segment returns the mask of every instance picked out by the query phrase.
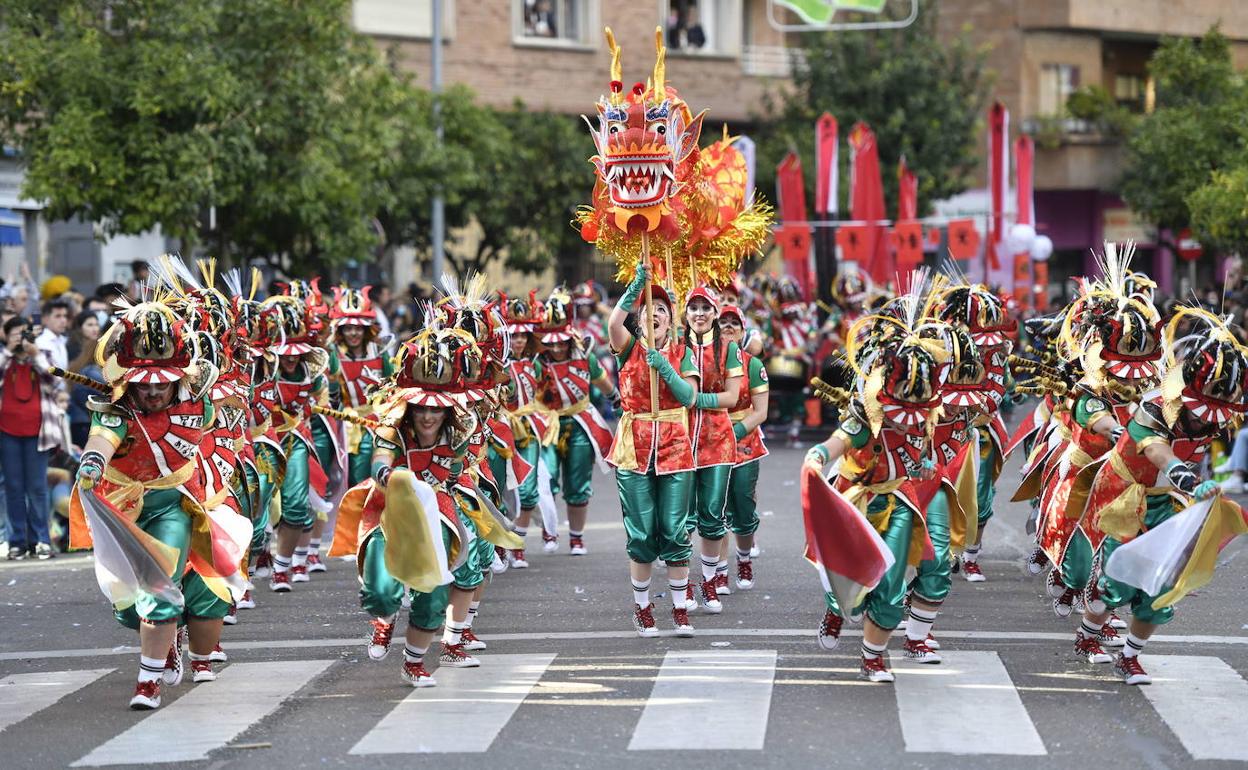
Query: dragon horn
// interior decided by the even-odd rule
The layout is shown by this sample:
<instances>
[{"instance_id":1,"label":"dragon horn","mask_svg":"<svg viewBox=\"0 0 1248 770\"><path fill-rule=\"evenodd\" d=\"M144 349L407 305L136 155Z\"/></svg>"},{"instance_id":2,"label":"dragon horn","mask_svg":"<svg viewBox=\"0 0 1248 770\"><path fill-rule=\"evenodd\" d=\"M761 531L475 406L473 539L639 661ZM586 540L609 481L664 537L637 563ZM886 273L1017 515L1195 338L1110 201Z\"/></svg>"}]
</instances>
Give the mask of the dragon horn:
<instances>
[{"instance_id":1,"label":"dragon horn","mask_svg":"<svg viewBox=\"0 0 1248 770\"><path fill-rule=\"evenodd\" d=\"M663 30L661 26L656 26L655 39L656 58L653 70L652 83L653 90L659 100L664 99L666 94L665 77L665 59L666 49L664 43Z\"/></svg>"},{"instance_id":2,"label":"dragon horn","mask_svg":"<svg viewBox=\"0 0 1248 770\"><path fill-rule=\"evenodd\" d=\"M611 55L610 75L611 81L616 82L622 81L622 65L621 60L622 54L622 50L617 43L613 32L610 27L605 27L605 36ZM613 104L618 104L622 98L622 94L613 90L610 97Z\"/></svg>"}]
</instances>

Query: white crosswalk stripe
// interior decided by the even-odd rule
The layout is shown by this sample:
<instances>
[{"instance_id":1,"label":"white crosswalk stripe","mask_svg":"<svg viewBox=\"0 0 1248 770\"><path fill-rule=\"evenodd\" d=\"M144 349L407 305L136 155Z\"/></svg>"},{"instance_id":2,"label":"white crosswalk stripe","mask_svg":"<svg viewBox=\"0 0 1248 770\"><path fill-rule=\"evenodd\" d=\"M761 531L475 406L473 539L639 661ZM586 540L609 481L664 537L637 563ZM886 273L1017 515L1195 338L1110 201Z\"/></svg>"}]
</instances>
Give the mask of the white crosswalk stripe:
<instances>
[{"instance_id":1,"label":"white crosswalk stripe","mask_svg":"<svg viewBox=\"0 0 1248 770\"><path fill-rule=\"evenodd\" d=\"M1244 711L1248 704L1248 683L1233 669L1218 657L1205 656L1147 655L1140 660L1153 678L1153 684L1139 688L1195 760L1210 759L1248 761L1248 743L1243 740L1242 727Z\"/></svg>"},{"instance_id":2,"label":"white crosswalk stripe","mask_svg":"<svg viewBox=\"0 0 1248 770\"><path fill-rule=\"evenodd\" d=\"M10 675L0 680L0 731L23 720L52 705L64 697L88 685L116 669L97 669L47 672Z\"/></svg>"},{"instance_id":3,"label":"white crosswalk stripe","mask_svg":"<svg viewBox=\"0 0 1248 770\"><path fill-rule=\"evenodd\" d=\"M756 750L763 749L772 695L777 653L768 651L667 652L652 691L628 746L629 750L675 749L692 750ZM714 706L717 730L697 730L673 729L673 725L683 725L689 716Z\"/></svg>"},{"instance_id":4,"label":"white crosswalk stripe","mask_svg":"<svg viewBox=\"0 0 1248 770\"><path fill-rule=\"evenodd\" d=\"M943 663L935 665L905 661L896 666L895 692L906 751L964 754L1046 755L1047 751L998 653L987 651L941 652Z\"/></svg>"},{"instance_id":5,"label":"white crosswalk stripe","mask_svg":"<svg viewBox=\"0 0 1248 770\"><path fill-rule=\"evenodd\" d=\"M414 690L388 714L349 751L354 755L420 753L477 753L487 751L556 656L550 654L490 655L482 668L465 669L439 668L436 672L437 688Z\"/></svg>"},{"instance_id":6,"label":"white crosswalk stripe","mask_svg":"<svg viewBox=\"0 0 1248 770\"><path fill-rule=\"evenodd\" d=\"M216 682L197 686L180 698L95 749L86 756L73 763L73 767L141 763L165 763L205 759L210 751L222 747L249 727L277 709L284 701L335 661L329 660L233 663L222 669Z\"/></svg>"}]
</instances>

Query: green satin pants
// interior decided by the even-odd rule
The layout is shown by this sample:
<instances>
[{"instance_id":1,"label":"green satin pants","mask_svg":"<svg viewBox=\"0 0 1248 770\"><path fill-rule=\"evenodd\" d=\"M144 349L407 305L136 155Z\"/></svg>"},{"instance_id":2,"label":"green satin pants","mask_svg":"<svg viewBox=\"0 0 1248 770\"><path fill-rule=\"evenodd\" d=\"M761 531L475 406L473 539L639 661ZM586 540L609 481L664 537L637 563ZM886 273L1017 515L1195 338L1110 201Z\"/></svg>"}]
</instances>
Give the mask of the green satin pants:
<instances>
[{"instance_id":1,"label":"green satin pants","mask_svg":"<svg viewBox=\"0 0 1248 770\"><path fill-rule=\"evenodd\" d=\"M875 625L884 630L892 630L899 626L903 616L903 608L907 585L905 579L914 513L898 498L890 494L882 494L874 497L868 505L868 517L880 514L887 508L890 500L895 504L886 529L881 535L895 559L894 566L888 570L877 586L868 593L854 610L853 615L865 614ZM825 592L825 601L828 609L843 616L833 593Z\"/></svg>"},{"instance_id":2,"label":"green satin pants","mask_svg":"<svg viewBox=\"0 0 1248 770\"><path fill-rule=\"evenodd\" d=\"M934 556L919 563L914 578L910 581L909 589L915 597L931 604L940 604L947 596L951 587L950 518L947 491L942 485L938 490L927 508L925 520L928 534L933 546Z\"/></svg>"},{"instance_id":3,"label":"green satin pants","mask_svg":"<svg viewBox=\"0 0 1248 770\"><path fill-rule=\"evenodd\" d=\"M334 447L333 440L326 426L325 419L314 415L311 419L311 429L317 460L327 475L334 462Z\"/></svg>"},{"instance_id":4,"label":"green satin pants","mask_svg":"<svg viewBox=\"0 0 1248 770\"><path fill-rule=\"evenodd\" d=\"M354 486L368 479L372 471L371 466L374 449L373 435L369 430L364 430L357 452L348 456L348 486Z\"/></svg>"},{"instance_id":5,"label":"green satin pants","mask_svg":"<svg viewBox=\"0 0 1248 770\"><path fill-rule=\"evenodd\" d=\"M987 428L979 428L980 460L977 477L978 519L981 528L993 515L993 506L996 493L994 471L997 455L997 449L990 439Z\"/></svg>"},{"instance_id":6,"label":"green satin pants","mask_svg":"<svg viewBox=\"0 0 1248 770\"><path fill-rule=\"evenodd\" d=\"M560 436L556 445L559 449L553 455L556 464L551 465L552 487L554 479L559 479L561 483L557 492L561 491L567 505L586 505L592 495L592 473L596 462L594 449L589 436L574 417L560 417Z\"/></svg>"},{"instance_id":7,"label":"green satin pants","mask_svg":"<svg viewBox=\"0 0 1248 770\"><path fill-rule=\"evenodd\" d=\"M385 567L384 556L386 543L384 533L378 527L367 536L363 549L363 565L361 569L361 586L359 594L362 609L372 617L387 618L394 616L399 610L405 591L412 598L408 618L408 625L419 630L434 631L441 627L449 601L450 591L448 586L441 586L428 593L412 591L391 575ZM450 533L443 527L444 544L450 548Z\"/></svg>"},{"instance_id":8,"label":"green satin pants","mask_svg":"<svg viewBox=\"0 0 1248 770\"><path fill-rule=\"evenodd\" d=\"M1110 609L1130 605L1133 618L1149 624L1163 625L1173 620L1174 606L1157 609L1153 609L1152 605L1157 596L1150 595L1139 589L1112 579L1105 575L1101 575L1098 585L1103 600ZM1147 504L1144 523L1146 530L1151 530L1175 515L1174 499L1167 494L1146 496ZM1110 556L1122 543L1111 537L1106 537L1101 546L1103 563L1108 562Z\"/></svg>"},{"instance_id":9,"label":"green satin pants","mask_svg":"<svg viewBox=\"0 0 1248 770\"><path fill-rule=\"evenodd\" d=\"M190 517L181 507L182 495L177 489L164 490L149 490L144 493L142 508L136 523L139 528L157 540L176 549L179 554L172 576L181 576L184 570L189 548L191 524ZM141 619L154 624L175 622L182 616L185 605L171 603L145 593L140 595L135 604L122 610L114 610L115 617L122 625L137 630Z\"/></svg>"},{"instance_id":10,"label":"green satin pants","mask_svg":"<svg viewBox=\"0 0 1248 770\"><path fill-rule=\"evenodd\" d=\"M754 461L745 465L734 467L730 476L727 499L727 520L732 532L739 536L751 536L758 530L759 518L757 510L757 484L760 467L760 461Z\"/></svg>"},{"instance_id":11,"label":"green satin pants","mask_svg":"<svg viewBox=\"0 0 1248 770\"><path fill-rule=\"evenodd\" d=\"M1076 529L1062 556L1060 571L1062 582L1066 587L1075 590L1083 590L1091 578L1094 555L1089 540L1083 532Z\"/></svg>"},{"instance_id":12,"label":"green satin pants","mask_svg":"<svg viewBox=\"0 0 1248 770\"><path fill-rule=\"evenodd\" d=\"M694 486L691 501L691 514L688 525L691 529L696 526L699 536L705 540L721 540L727 531L726 514L729 483L733 468L727 464L693 470Z\"/></svg>"},{"instance_id":13,"label":"green satin pants","mask_svg":"<svg viewBox=\"0 0 1248 770\"><path fill-rule=\"evenodd\" d=\"M687 566L692 552L688 524L693 485L693 470L663 475L617 470L616 477L627 540L627 553L632 561L647 565L661 559L669 566Z\"/></svg>"},{"instance_id":14,"label":"green satin pants","mask_svg":"<svg viewBox=\"0 0 1248 770\"><path fill-rule=\"evenodd\" d=\"M309 451L306 443L290 432L283 443L286 456L286 473L281 485L281 523L291 528L307 531L313 527L314 517L309 502Z\"/></svg>"}]
</instances>

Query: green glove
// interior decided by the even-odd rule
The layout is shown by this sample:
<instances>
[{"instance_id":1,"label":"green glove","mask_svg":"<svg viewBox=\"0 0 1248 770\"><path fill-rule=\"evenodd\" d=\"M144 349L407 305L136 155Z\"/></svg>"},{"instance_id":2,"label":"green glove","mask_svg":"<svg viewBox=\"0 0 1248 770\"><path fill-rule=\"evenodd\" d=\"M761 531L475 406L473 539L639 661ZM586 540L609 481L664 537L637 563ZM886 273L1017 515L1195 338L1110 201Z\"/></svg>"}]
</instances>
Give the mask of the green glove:
<instances>
[{"instance_id":1,"label":"green glove","mask_svg":"<svg viewBox=\"0 0 1248 770\"><path fill-rule=\"evenodd\" d=\"M645 287L647 278L647 271L644 262L639 262L636 271L634 279L628 284L617 305L617 307L621 309L626 313L630 312Z\"/></svg>"},{"instance_id":2,"label":"green glove","mask_svg":"<svg viewBox=\"0 0 1248 770\"><path fill-rule=\"evenodd\" d=\"M680 403L687 407L693 406L696 398L696 392L693 386L680 377L669 361L657 350L657 349L651 348L646 351L646 360L648 365L655 370L664 381Z\"/></svg>"},{"instance_id":3,"label":"green glove","mask_svg":"<svg viewBox=\"0 0 1248 770\"><path fill-rule=\"evenodd\" d=\"M733 432L737 441L739 441L745 437L747 433L747 429L742 422L737 422L733 424Z\"/></svg>"},{"instance_id":4,"label":"green glove","mask_svg":"<svg viewBox=\"0 0 1248 770\"><path fill-rule=\"evenodd\" d=\"M695 405L698 409L719 409L719 394L715 393L706 393L700 392L696 394Z\"/></svg>"}]
</instances>

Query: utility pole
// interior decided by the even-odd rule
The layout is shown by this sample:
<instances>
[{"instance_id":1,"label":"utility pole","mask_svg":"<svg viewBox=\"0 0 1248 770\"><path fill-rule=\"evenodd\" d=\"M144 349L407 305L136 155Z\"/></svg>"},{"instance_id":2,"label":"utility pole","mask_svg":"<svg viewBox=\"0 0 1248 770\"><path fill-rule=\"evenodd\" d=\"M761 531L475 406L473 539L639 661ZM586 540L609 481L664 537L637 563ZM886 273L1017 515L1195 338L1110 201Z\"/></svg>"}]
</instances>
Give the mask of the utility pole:
<instances>
[{"instance_id":1,"label":"utility pole","mask_svg":"<svg viewBox=\"0 0 1248 770\"><path fill-rule=\"evenodd\" d=\"M436 151L440 154L444 135L440 99L442 91L442 52L443 0L432 0L431 71L431 88L433 95L433 112L436 141ZM436 189L432 204L432 269L431 282L436 285L444 271L445 222L444 199L440 184Z\"/></svg>"}]
</instances>

